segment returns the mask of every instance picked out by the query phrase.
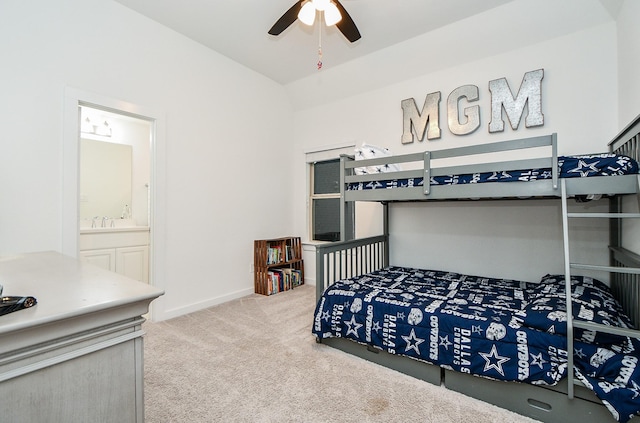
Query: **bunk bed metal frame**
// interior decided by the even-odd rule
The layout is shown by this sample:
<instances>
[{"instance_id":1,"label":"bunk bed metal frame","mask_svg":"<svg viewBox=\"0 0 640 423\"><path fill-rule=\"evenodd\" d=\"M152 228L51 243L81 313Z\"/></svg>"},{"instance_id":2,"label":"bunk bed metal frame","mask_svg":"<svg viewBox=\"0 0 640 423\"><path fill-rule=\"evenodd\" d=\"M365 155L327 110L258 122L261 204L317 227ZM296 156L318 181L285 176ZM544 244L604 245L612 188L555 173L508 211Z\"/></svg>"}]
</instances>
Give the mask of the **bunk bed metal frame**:
<instances>
[{"instance_id":1,"label":"bunk bed metal frame","mask_svg":"<svg viewBox=\"0 0 640 423\"><path fill-rule=\"evenodd\" d=\"M349 201L373 201L383 203L383 235L344 241L316 246L316 288L318 300L326 288L336 281L360 275L389 266L389 203L396 202L470 199L557 198L562 202L562 223L564 249L566 302L571 305L570 279L573 269L597 270L610 273L611 290L637 328L640 323L640 256L622 247L622 220L630 218L640 218L640 213L622 213L622 199L634 193L640 204L640 175L629 175L583 178L558 178L557 134L475 146L357 161L348 156L341 157L341 198L344 212ZM615 421L611 414L590 390L571 377L555 386L530 385L514 382L503 382L452 371L406 357L398 356L342 338L328 338L317 341L322 343L437 385L441 384L448 388L533 418L548 422L578 421L593 422ZM432 176L491 171L529 169L532 168L552 168L552 177L545 180L440 186L423 186L368 190L348 190L348 184L391 179L423 177L426 182ZM568 220L573 218L610 219L610 266L596 266L571 262L569 254L570 241ZM434 165L436 160L518 150L519 151L545 147L551 153L540 158L497 161L490 159L479 164ZM609 143L609 152L626 155L640 162L640 116L638 116ZM603 194L609 197L609 213L568 213L567 201L575 195ZM567 351L573 351L573 327L640 338L640 331L616 328L581 321L575 318L575 313L567 313ZM423 164L418 169L388 173L356 175L354 169L363 166L409 163L419 161ZM573 354L568 354L568 375L573 375Z\"/></svg>"}]
</instances>

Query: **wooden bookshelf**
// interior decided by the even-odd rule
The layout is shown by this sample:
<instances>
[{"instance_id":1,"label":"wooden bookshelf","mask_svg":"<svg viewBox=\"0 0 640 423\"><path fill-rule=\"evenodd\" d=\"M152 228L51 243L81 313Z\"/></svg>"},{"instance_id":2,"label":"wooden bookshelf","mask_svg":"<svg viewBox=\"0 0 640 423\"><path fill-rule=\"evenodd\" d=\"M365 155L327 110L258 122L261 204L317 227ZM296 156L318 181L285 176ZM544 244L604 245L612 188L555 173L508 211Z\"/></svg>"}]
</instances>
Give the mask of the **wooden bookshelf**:
<instances>
[{"instance_id":1,"label":"wooden bookshelf","mask_svg":"<svg viewBox=\"0 0 640 423\"><path fill-rule=\"evenodd\" d=\"M264 295L271 295L291 289L304 283L304 268L302 256L302 245L299 237L284 237L275 239L257 240L254 241L254 289L256 293Z\"/></svg>"}]
</instances>

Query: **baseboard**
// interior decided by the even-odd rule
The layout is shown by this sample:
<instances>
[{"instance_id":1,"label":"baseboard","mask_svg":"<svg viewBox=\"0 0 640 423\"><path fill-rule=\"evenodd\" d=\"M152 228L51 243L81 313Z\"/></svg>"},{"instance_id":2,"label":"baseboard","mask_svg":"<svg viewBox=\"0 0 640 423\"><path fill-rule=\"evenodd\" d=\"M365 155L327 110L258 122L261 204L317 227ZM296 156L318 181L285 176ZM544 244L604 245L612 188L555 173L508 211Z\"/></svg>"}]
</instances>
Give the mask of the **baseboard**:
<instances>
[{"instance_id":1,"label":"baseboard","mask_svg":"<svg viewBox=\"0 0 640 423\"><path fill-rule=\"evenodd\" d=\"M153 317L154 322L157 322L174 318L187 314L195 312L233 300L250 295L254 293L253 287L251 287L217 297L194 303L182 307L170 309L160 313L155 314Z\"/></svg>"}]
</instances>

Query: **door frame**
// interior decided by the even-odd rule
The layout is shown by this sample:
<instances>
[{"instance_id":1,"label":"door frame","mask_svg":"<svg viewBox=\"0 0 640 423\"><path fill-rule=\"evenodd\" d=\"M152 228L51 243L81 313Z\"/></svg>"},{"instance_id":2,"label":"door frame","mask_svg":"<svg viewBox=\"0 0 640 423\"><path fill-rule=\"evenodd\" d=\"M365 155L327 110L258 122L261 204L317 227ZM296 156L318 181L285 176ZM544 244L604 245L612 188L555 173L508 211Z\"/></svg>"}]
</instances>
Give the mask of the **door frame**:
<instances>
[{"instance_id":1,"label":"door frame","mask_svg":"<svg viewBox=\"0 0 640 423\"><path fill-rule=\"evenodd\" d=\"M165 212L166 208L165 182L166 168L165 118L163 111L154 108L115 99L105 96L80 90L70 87L65 87L63 117L62 181L61 240L60 251L64 254L75 258L79 257L79 213L80 203L79 192L80 106L84 105L146 120L151 122L151 132L150 163L151 167L150 184L150 207L149 284L165 290L164 270L165 256L164 242L158 242L166 238ZM162 314L162 297L152 303L149 315L152 321Z\"/></svg>"}]
</instances>

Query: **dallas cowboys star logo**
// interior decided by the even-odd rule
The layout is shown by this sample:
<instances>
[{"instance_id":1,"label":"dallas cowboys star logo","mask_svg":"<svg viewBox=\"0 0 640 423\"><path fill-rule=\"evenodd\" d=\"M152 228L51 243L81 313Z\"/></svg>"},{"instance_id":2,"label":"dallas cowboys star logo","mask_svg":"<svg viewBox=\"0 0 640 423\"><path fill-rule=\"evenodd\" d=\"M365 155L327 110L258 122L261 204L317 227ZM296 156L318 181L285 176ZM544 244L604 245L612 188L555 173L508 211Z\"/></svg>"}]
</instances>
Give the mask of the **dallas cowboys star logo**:
<instances>
[{"instance_id":1,"label":"dallas cowboys star logo","mask_svg":"<svg viewBox=\"0 0 640 423\"><path fill-rule=\"evenodd\" d=\"M407 344L405 351L406 352L412 349L419 355L420 353L419 349L419 345L425 341L424 339L418 338L416 337L415 330L412 328L409 336L403 335L402 336L402 337L405 341Z\"/></svg>"},{"instance_id":2,"label":"dallas cowboys star logo","mask_svg":"<svg viewBox=\"0 0 640 423\"><path fill-rule=\"evenodd\" d=\"M599 172L598 171L598 169L595 163L587 163L587 162L583 160L579 160L578 163L578 167L574 169L569 170L568 173L579 173L581 177L589 176L590 174Z\"/></svg>"},{"instance_id":3,"label":"dallas cowboys star logo","mask_svg":"<svg viewBox=\"0 0 640 423\"><path fill-rule=\"evenodd\" d=\"M531 359L532 357L531 366L537 365L541 369L543 369L543 364L549 362L542 358L542 352L539 352L541 353L535 355L531 353L530 352Z\"/></svg>"},{"instance_id":4,"label":"dallas cowboys star logo","mask_svg":"<svg viewBox=\"0 0 640 423\"><path fill-rule=\"evenodd\" d=\"M491 369L495 370L504 377L504 371L502 365L511 359L508 357L500 356L497 351L496 345L494 343L489 353L478 352L483 358L486 362L483 370L485 373Z\"/></svg>"},{"instance_id":5,"label":"dallas cowboys star logo","mask_svg":"<svg viewBox=\"0 0 640 423\"><path fill-rule=\"evenodd\" d=\"M363 326L363 324L360 324L355 321L355 317L353 314L350 321L344 321L344 322L347 326L348 327L346 335L347 336L351 333L353 333L356 337L360 338L359 337L357 330Z\"/></svg>"},{"instance_id":6,"label":"dallas cowboys star logo","mask_svg":"<svg viewBox=\"0 0 640 423\"><path fill-rule=\"evenodd\" d=\"M445 337L438 337L440 338L440 342L439 345L442 346L448 351L448 347L453 344L448 340L448 336L450 335L446 335Z\"/></svg>"},{"instance_id":7,"label":"dallas cowboys star logo","mask_svg":"<svg viewBox=\"0 0 640 423\"><path fill-rule=\"evenodd\" d=\"M330 314L328 310L324 310L322 313L322 319L328 322L330 318Z\"/></svg>"},{"instance_id":8,"label":"dallas cowboys star logo","mask_svg":"<svg viewBox=\"0 0 640 423\"><path fill-rule=\"evenodd\" d=\"M634 394L633 398L631 399L636 399L639 395L640 397L640 387L636 382L632 380L631 382L633 387L629 388Z\"/></svg>"}]
</instances>

